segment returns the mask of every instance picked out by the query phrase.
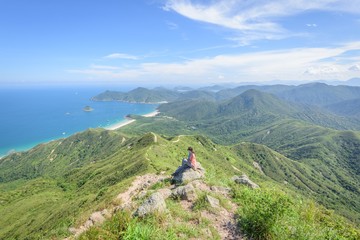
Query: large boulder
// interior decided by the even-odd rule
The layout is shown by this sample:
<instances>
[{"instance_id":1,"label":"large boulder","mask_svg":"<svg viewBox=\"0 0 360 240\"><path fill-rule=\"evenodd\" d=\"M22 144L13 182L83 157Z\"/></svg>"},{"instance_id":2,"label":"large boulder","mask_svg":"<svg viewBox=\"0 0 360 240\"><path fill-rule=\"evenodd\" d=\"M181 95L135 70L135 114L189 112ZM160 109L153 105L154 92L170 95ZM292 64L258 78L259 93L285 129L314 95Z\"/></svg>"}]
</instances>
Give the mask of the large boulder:
<instances>
[{"instance_id":1,"label":"large boulder","mask_svg":"<svg viewBox=\"0 0 360 240\"><path fill-rule=\"evenodd\" d=\"M197 197L195 190L195 189L192 184L188 184L184 186L180 186L176 188L172 191L172 197L178 199L190 201L194 201Z\"/></svg>"},{"instance_id":2,"label":"large boulder","mask_svg":"<svg viewBox=\"0 0 360 240\"><path fill-rule=\"evenodd\" d=\"M134 216L137 216L142 217L151 213L158 212L164 212L166 209L166 204L163 197L159 192L155 192L135 211Z\"/></svg>"},{"instance_id":3,"label":"large boulder","mask_svg":"<svg viewBox=\"0 0 360 240\"><path fill-rule=\"evenodd\" d=\"M197 168L196 170L192 170L194 169L187 167L188 168L184 168L179 172L178 173L173 175L173 177L172 181L177 184L187 183L192 181L198 179L204 178L205 174L205 170L204 169L198 161L197 163Z\"/></svg>"},{"instance_id":4,"label":"large boulder","mask_svg":"<svg viewBox=\"0 0 360 240\"><path fill-rule=\"evenodd\" d=\"M247 175L243 174L242 176L235 176L231 179L234 181L239 184L243 184L249 186L251 188L256 189L254 188L259 188L259 186L255 183L251 181Z\"/></svg>"}]
</instances>

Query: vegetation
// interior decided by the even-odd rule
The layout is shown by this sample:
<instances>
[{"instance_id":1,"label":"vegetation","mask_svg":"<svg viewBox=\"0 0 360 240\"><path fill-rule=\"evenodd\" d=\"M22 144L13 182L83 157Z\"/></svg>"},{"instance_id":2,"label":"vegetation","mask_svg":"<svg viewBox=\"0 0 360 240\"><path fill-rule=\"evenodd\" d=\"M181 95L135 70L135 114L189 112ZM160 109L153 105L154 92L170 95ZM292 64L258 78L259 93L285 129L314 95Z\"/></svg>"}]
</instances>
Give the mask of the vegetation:
<instances>
[{"instance_id":1,"label":"vegetation","mask_svg":"<svg viewBox=\"0 0 360 240\"><path fill-rule=\"evenodd\" d=\"M278 189L253 190L246 188L234 188L234 199L240 206L238 211L239 215L238 225L250 239L305 239L309 240L326 239L359 239L360 233L355 227L348 223L342 218L336 215L331 211L325 209L312 201L293 198Z\"/></svg>"},{"instance_id":2,"label":"vegetation","mask_svg":"<svg viewBox=\"0 0 360 240\"><path fill-rule=\"evenodd\" d=\"M119 204L115 197L127 188L135 176L147 173L172 173L185 155L188 146L194 147L199 160L206 169L206 184L231 187L233 191L233 201L239 205L238 227L251 239L359 239L359 230L349 220L356 224L360 223L360 133L352 130L360 127L356 120L334 115L316 107L291 104L280 99L285 98L300 96L308 96L310 103L317 96L306 88L321 88L321 104L330 103L325 99L332 94L342 100L353 97L357 94L358 88L334 87L315 84L299 86L262 86L253 87L275 94L281 98L254 90L248 90L250 86L222 90L210 93L203 90L177 92L161 89L135 89L124 98L115 99L111 92L97 100L115 100L153 102L161 100L151 97L154 92L159 91L162 97L173 102L160 106L161 116L150 118L131 116L137 121L116 131L92 129L67 138L39 145L27 152L12 154L0 160L0 239L53 239L69 236L69 227L76 227L84 223L92 212ZM100 226L94 227L82 235L80 239L157 239L220 238L199 212L210 209L201 193L192 211L180 211L177 200L167 200L169 213L152 215L145 218L133 218L129 212L120 212ZM233 175L240 175L245 173L261 186L261 190L252 190L234 185L230 180ZM159 189L170 184L164 181L153 186L151 190ZM244 92L230 99L231 95L240 91ZM197 223L195 229L189 222ZM193 99L183 100L190 95Z\"/></svg>"}]
</instances>

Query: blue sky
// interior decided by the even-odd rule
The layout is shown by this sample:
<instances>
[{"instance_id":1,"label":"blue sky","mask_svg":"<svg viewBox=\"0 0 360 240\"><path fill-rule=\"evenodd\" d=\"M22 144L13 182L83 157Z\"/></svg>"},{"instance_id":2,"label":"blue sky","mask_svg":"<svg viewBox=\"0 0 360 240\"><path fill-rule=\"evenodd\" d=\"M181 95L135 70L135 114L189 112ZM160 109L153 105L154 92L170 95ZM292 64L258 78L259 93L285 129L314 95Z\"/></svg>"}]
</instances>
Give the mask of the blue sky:
<instances>
[{"instance_id":1,"label":"blue sky","mask_svg":"<svg viewBox=\"0 0 360 240\"><path fill-rule=\"evenodd\" d=\"M53 0L0 0L0 85L57 84L130 84L168 83L175 84L237 82L259 82L277 80L311 81L320 79L327 80L346 80L360 75L360 0L253 0L220 0L214 1L194 0Z\"/></svg>"}]
</instances>

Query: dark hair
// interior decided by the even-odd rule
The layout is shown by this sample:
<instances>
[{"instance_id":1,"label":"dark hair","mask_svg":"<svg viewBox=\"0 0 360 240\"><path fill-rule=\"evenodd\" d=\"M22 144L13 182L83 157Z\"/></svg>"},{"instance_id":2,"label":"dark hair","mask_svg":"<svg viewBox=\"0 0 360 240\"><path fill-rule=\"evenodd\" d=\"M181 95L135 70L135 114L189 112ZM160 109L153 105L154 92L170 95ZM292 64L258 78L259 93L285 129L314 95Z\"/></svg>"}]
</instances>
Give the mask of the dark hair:
<instances>
[{"instance_id":1,"label":"dark hair","mask_svg":"<svg viewBox=\"0 0 360 240\"><path fill-rule=\"evenodd\" d=\"M194 151L192 147L188 147L188 149L186 149L194 153Z\"/></svg>"}]
</instances>

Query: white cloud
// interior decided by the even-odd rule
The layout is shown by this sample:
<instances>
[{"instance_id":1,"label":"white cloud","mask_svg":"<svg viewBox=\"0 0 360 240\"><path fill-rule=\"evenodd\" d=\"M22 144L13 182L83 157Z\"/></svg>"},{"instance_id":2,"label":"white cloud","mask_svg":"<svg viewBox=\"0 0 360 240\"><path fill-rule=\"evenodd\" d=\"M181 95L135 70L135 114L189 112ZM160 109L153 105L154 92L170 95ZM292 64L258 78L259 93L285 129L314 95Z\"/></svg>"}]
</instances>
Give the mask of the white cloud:
<instances>
[{"instance_id":1,"label":"white cloud","mask_svg":"<svg viewBox=\"0 0 360 240\"><path fill-rule=\"evenodd\" d=\"M305 25L308 27L317 27L318 25L314 23L309 23Z\"/></svg>"},{"instance_id":2,"label":"white cloud","mask_svg":"<svg viewBox=\"0 0 360 240\"><path fill-rule=\"evenodd\" d=\"M143 80L162 82L176 81L181 82L198 82L211 80L221 82L222 80L238 82L245 81L266 81L275 79L284 80L305 80L328 79L335 79L344 80L353 77L360 77L360 72L350 70L357 62L340 63L335 60L332 60L350 50L360 49L360 42L354 42L331 48L296 48L273 51L261 51L249 53L229 55L218 55L214 57L191 59L185 59L180 62L165 63L151 62L147 62L112 70L110 69L96 69L92 68L72 71L78 73L94 76L99 78L120 79L126 79L131 78L135 80ZM227 76L224 79L220 76Z\"/></svg>"},{"instance_id":3,"label":"white cloud","mask_svg":"<svg viewBox=\"0 0 360 240\"><path fill-rule=\"evenodd\" d=\"M341 71L339 68L334 65L324 65L322 66L312 66L307 69L304 73L305 74L307 74L317 76L321 76L331 74L333 75L334 74L340 73Z\"/></svg>"},{"instance_id":4,"label":"white cloud","mask_svg":"<svg viewBox=\"0 0 360 240\"><path fill-rule=\"evenodd\" d=\"M274 0L270 1L266 0L249 1L231 0L226 0L210 1L206 3L193 0L168 0L162 9L169 11L173 11L183 16L193 20L212 24L237 31L241 36L233 38L233 40L239 39L243 42L248 42L260 39L279 39L294 35L282 27L278 21L282 17L295 15L306 11L315 10L360 13L360 0ZM316 24L311 23L306 26L312 27L316 27Z\"/></svg>"},{"instance_id":5,"label":"white cloud","mask_svg":"<svg viewBox=\"0 0 360 240\"><path fill-rule=\"evenodd\" d=\"M110 54L104 57L104 58L109 59L124 59L132 60L136 60L140 59L136 56L123 53L113 53L111 54Z\"/></svg>"},{"instance_id":6,"label":"white cloud","mask_svg":"<svg viewBox=\"0 0 360 240\"><path fill-rule=\"evenodd\" d=\"M348 69L349 71L360 72L360 64L356 64L352 66Z\"/></svg>"}]
</instances>

